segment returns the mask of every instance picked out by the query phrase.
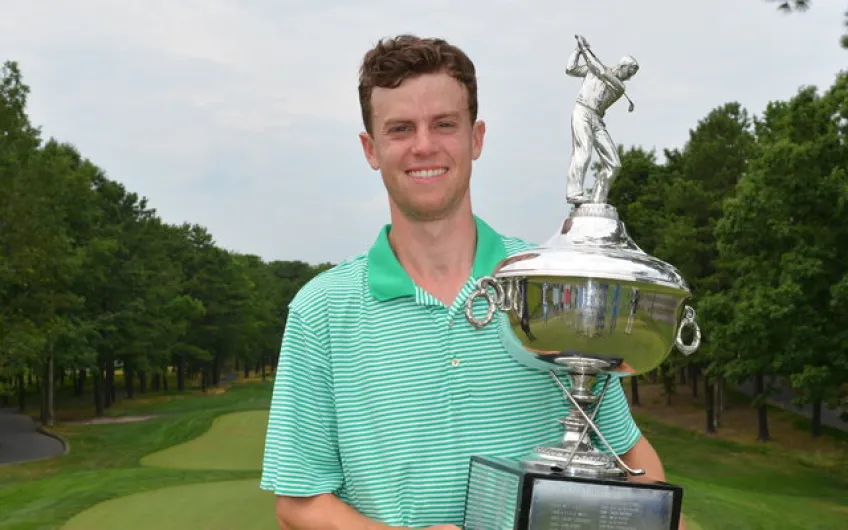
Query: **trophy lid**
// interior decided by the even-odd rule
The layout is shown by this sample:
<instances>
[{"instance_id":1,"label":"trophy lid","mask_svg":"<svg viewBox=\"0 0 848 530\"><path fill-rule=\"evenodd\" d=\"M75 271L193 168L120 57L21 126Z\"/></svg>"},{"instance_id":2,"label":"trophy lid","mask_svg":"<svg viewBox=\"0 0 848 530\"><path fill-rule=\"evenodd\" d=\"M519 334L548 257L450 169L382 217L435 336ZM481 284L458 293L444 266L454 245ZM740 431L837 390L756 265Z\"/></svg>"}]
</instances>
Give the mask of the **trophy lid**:
<instances>
[{"instance_id":1,"label":"trophy lid","mask_svg":"<svg viewBox=\"0 0 848 530\"><path fill-rule=\"evenodd\" d=\"M687 282L675 267L644 252L629 235L615 208L607 203L587 203L576 207L562 225L561 230L541 246L511 256L502 262L493 275L498 278L525 277L546 277L592 279L639 285L652 285L655 292L668 290L680 294L689 294L690 289Z\"/></svg>"}]
</instances>

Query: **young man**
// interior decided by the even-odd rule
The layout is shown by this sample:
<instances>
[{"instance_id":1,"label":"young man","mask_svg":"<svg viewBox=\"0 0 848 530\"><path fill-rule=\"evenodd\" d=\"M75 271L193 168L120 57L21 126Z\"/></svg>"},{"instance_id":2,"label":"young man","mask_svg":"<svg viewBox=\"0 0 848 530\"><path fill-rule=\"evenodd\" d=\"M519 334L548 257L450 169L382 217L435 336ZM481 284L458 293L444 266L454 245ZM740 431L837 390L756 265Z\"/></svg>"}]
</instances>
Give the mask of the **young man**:
<instances>
[{"instance_id":1,"label":"young man","mask_svg":"<svg viewBox=\"0 0 848 530\"><path fill-rule=\"evenodd\" d=\"M469 458L475 454L521 457L538 445L558 443L563 430L556 420L566 415L568 404L548 374L521 366L502 348L495 324L476 331L466 320L463 307L478 277L491 274L498 261L532 245L499 234L472 213L469 189L472 165L482 151L485 127L477 118L476 72L465 53L441 40L402 36L382 42L364 56L359 91L365 130L360 137L366 160L381 176L388 193L391 223L383 228L369 251L317 276L300 291L290 305L271 405L261 486L277 494L276 511L281 528L289 530L376 530L410 528L453 529L462 524ZM633 421L620 384L614 384L597 418L604 435L629 464L648 470L648 478L664 479L660 461Z\"/></svg>"}]
</instances>

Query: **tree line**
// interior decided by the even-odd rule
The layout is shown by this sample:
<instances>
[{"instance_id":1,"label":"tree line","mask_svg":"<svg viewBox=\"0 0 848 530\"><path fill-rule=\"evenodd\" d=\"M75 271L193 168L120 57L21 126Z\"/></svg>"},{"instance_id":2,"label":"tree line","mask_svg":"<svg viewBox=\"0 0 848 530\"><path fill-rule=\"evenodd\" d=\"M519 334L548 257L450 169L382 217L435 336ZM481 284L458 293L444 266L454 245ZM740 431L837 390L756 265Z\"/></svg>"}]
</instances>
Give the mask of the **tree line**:
<instances>
[{"instance_id":1,"label":"tree line","mask_svg":"<svg viewBox=\"0 0 848 530\"><path fill-rule=\"evenodd\" d=\"M274 367L289 300L304 283L331 264L272 261L219 248L205 227L194 224L171 225L161 220L143 198L127 190L67 144L41 138L41 132L30 123L26 109L28 92L16 62L6 62L0 72L0 382L3 405L16 399L22 409L27 391L38 388L42 421L52 424L56 384L69 384L78 397L89 390L94 411L101 416L122 393L182 391L190 379L204 387L217 385L226 372ZM727 382L755 381L761 440L770 438L765 403L771 389L767 383L774 377L795 389L801 402L813 405L813 435L819 434L821 406L845 404L848 358L848 72L840 72L826 91L804 86L790 100L770 102L758 117L734 101L711 110L691 131L683 148L663 150L663 157L639 147L621 148L622 170L609 195L634 239L647 252L676 265L691 283L704 339L700 351L691 357L671 356L654 377L672 394L676 375L688 378L695 393L701 381L706 407L706 431L713 432L719 427L720 395ZM638 379L632 378L633 401L638 404ZM170 374L177 389L168 388Z\"/></svg>"},{"instance_id":2,"label":"tree line","mask_svg":"<svg viewBox=\"0 0 848 530\"><path fill-rule=\"evenodd\" d=\"M689 358L672 355L653 378L661 380L669 397L674 392L675 374L690 379L695 393L703 382L707 432L717 431L720 401L715 398L726 382L754 381L760 440L770 439L766 401L773 389L768 383L774 380L795 390L798 403L813 406L812 435L820 435L822 405L845 406L848 389L848 71L839 73L830 87L823 92L812 86L801 87L790 100L770 102L758 117L734 101L715 108L693 128L683 149L665 149L660 163L655 152L636 147L621 150L623 168L610 193L609 201L616 206L630 233L643 250L677 266L691 284L703 338L701 349ZM638 381L633 379L631 393L638 405Z\"/></svg>"},{"instance_id":3,"label":"tree line","mask_svg":"<svg viewBox=\"0 0 848 530\"><path fill-rule=\"evenodd\" d=\"M289 300L305 282L330 264L311 265L300 261L264 261L256 256L221 249L204 227L194 224L171 225L159 218L144 198L126 189L67 143L41 138L41 131L32 125L27 114L28 88L16 62L6 62L0 71L0 311L0 393L4 406L16 400L23 411L27 393L37 388L42 421L51 426L54 420L55 384L67 384L78 397L89 388L95 413L100 416L116 401L119 390L131 399L136 392L168 391L169 374L174 375L171 391L183 391L189 379L197 381L202 388L217 385L226 371L256 369L264 374L265 366L274 367Z\"/></svg>"}]
</instances>

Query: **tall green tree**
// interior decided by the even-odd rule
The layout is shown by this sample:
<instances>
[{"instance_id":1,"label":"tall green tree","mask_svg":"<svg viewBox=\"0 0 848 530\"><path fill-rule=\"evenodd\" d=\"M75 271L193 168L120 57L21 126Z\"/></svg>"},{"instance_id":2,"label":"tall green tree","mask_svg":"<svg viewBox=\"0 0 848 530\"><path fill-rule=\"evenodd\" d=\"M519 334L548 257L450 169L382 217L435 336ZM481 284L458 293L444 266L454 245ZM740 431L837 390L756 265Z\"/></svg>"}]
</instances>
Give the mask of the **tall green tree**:
<instances>
[{"instance_id":1,"label":"tall green tree","mask_svg":"<svg viewBox=\"0 0 848 530\"><path fill-rule=\"evenodd\" d=\"M841 287L848 262L848 185L846 135L848 76L842 74L823 97L812 87L804 88L788 102L772 102L756 125L761 150L738 187L735 196L726 202L725 215L716 226L725 271L734 278L732 288L721 294L724 309L732 313L713 333L735 354L724 366L727 372L741 377L754 373L759 402L760 440L769 438L764 402L764 376L771 375L789 377L803 401L814 405L813 435L819 434L821 402L838 400L841 385L848 379L848 350L845 340Z\"/></svg>"}]
</instances>

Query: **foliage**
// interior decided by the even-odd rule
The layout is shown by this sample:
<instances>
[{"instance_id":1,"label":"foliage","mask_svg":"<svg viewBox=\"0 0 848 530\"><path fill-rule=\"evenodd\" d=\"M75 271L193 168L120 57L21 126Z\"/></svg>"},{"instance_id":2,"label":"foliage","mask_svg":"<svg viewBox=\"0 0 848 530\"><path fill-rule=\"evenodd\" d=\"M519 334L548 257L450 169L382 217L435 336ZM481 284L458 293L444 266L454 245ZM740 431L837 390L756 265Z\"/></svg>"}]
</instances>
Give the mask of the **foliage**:
<instances>
[{"instance_id":1,"label":"foliage","mask_svg":"<svg viewBox=\"0 0 848 530\"><path fill-rule=\"evenodd\" d=\"M720 379L737 383L754 379L762 388L752 403L761 408L761 439L769 439L763 404L772 389L765 384L765 376L777 376L782 384L793 387L799 403L838 406L845 401L848 359L848 208L848 73L841 73L826 93L819 95L815 88L804 87L789 101L772 101L758 118L752 116L736 102L717 107L696 125L683 149L664 151L664 162L658 162L654 153L635 147L622 151L622 169L610 195L631 235L645 251L675 265L689 282L703 335L701 350L690 358L672 355L662 368L664 382L679 368L698 368L710 385ZM669 381L668 392L675 392Z\"/></svg>"},{"instance_id":2,"label":"foliage","mask_svg":"<svg viewBox=\"0 0 848 530\"><path fill-rule=\"evenodd\" d=\"M161 220L142 197L129 191L68 144L41 139L41 132L30 124L26 111L28 89L15 62L7 62L0 73L0 308L0 394L23 396L35 387L42 393L42 419L52 423L53 381L67 376L77 380L80 394L87 380L92 381L96 414L104 414L116 400L116 370L122 372L128 398L138 391L165 390L163 374L176 369L178 390L184 390L186 378L197 376L204 386L218 384L223 372L234 370L236 365L260 370L274 365L289 301L304 283L329 265L314 266L301 262L265 262L256 256L244 255L220 249L205 228L194 224L170 225Z\"/></svg>"},{"instance_id":3,"label":"foliage","mask_svg":"<svg viewBox=\"0 0 848 530\"><path fill-rule=\"evenodd\" d=\"M811 7L812 0L769 0L769 1L778 3L777 7L779 11L786 13L806 11ZM841 37L840 43L842 47L848 49L848 31ZM848 29L848 9L845 13L845 19L843 25Z\"/></svg>"}]
</instances>

